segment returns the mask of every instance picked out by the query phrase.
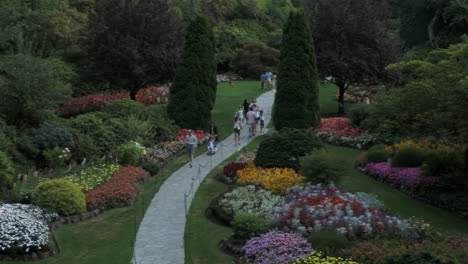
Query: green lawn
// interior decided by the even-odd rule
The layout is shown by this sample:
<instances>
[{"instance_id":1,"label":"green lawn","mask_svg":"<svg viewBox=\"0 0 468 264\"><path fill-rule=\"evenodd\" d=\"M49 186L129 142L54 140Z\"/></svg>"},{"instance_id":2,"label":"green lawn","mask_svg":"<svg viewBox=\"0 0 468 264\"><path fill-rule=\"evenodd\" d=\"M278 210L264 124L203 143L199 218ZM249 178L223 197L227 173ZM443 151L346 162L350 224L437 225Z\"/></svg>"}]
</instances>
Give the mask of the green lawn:
<instances>
[{"instance_id":1,"label":"green lawn","mask_svg":"<svg viewBox=\"0 0 468 264\"><path fill-rule=\"evenodd\" d=\"M338 102L336 99L337 86L333 84L329 83L320 86L320 101L319 99L321 113L336 113L338 110ZM354 104L345 103L345 112L348 112L353 108L358 105L360 105L358 103Z\"/></svg>"}]
</instances>

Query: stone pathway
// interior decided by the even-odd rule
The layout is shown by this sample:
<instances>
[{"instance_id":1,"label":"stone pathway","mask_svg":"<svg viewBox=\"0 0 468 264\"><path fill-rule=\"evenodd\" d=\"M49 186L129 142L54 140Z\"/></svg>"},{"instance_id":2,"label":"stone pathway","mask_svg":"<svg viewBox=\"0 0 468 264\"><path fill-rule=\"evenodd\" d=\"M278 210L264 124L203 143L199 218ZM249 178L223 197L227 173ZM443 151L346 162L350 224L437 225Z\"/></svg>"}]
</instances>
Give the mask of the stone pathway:
<instances>
[{"instance_id":1,"label":"stone pathway","mask_svg":"<svg viewBox=\"0 0 468 264\"><path fill-rule=\"evenodd\" d=\"M194 159L193 168L189 168L188 163L175 172L164 182L159 191L153 198L146 212L138 231L134 249L134 253L133 264L184 264L185 259L184 238L184 234L186 222L186 212L190 207L191 202L195 193L203 179L211 170L233 154L249 143L248 136L248 128L245 124L241 133L241 145L235 147L233 134L217 145L219 148L215 155L211 156L204 154L200 155ZM270 122L272 104L274 100L274 91L270 91L257 98L257 102L266 114L265 119L265 126ZM265 127L263 134L267 133L268 129ZM202 145L201 148L206 148L206 145Z\"/></svg>"}]
</instances>

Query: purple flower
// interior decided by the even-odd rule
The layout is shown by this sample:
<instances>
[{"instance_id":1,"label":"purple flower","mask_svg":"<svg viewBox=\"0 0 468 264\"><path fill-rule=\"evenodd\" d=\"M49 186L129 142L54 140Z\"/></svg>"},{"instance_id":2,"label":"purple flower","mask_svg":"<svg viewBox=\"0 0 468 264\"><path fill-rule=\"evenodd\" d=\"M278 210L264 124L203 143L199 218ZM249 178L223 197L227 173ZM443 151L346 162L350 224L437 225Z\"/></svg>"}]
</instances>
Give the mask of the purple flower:
<instances>
[{"instance_id":1,"label":"purple flower","mask_svg":"<svg viewBox=\"0 0 468 264\"><path fill-rule=\"evenodd\" d=\"M418 168L397 168L391 167L390 163L386 162L380 163L369 163L363 170L364 173L369 174L378 179L382 181L388 182L398 187L406 189L413 190L421 186L423 182L427 184L435 181L429 181L429 182L424 179L422 171Z\"/></svg>"}]
</instances>

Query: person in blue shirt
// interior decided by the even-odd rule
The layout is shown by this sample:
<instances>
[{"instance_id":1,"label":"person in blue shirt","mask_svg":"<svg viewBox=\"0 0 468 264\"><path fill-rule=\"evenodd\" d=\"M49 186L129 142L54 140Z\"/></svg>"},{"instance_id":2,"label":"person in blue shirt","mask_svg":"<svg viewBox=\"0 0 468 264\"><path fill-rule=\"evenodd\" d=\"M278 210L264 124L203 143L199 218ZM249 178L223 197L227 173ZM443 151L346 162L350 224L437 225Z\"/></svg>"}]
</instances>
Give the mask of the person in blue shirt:
<instances>
[{"instance_id":1,"label":"person in blue shirt","mask_svg":"<svg viewBox=\"0 0 468 264\"><path fill-rule=\"evenodd\" d=\"M261 74L261 89L263 90L265 87L265 83L267 79L267 77L266 73L262 73L264 74Z\"/></svg>"},{"instance_id":2,"label":"person in blue shirt","mask_svg":"<svg viewBox=\"0 0 468 264\"><path fill-rule=\"evenodd\" d=\"M197 138L193 134L191 129L189 129L188 132L188 134L185 139L185 141L188 157L189 155L189 160L190 162L189 167L192 168L192 166L193 156L196 149L196 146L198 142Z\"/></svg>"}]
</instances>

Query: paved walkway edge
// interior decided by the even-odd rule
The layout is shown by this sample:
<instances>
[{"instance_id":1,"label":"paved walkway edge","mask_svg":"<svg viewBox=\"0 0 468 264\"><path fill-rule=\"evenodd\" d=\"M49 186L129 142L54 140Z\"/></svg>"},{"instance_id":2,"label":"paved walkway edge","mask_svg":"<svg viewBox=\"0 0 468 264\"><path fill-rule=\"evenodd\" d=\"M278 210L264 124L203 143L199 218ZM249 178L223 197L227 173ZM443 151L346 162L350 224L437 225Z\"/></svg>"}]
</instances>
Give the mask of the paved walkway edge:
<instances>
[{"instance_id":1,"label":"paved walkway edge","mask_svg":"<svg viewBox=\"0 0 468 264\"><path fill-rule=\"evenodd\" d=\"M188 163L172 174L163 184L158 192L153 198L140 225L137 235L134 250L132 262L135 264L185 264L184 236L186 221L186 210L188 210L196 192L200 184L209 172L233 154L248 144L251 140L247 142L248 134L248 129L245 125L241 133L241 145L237 146L234 145L234 135L232 134L218 145L219 147L218 151L215 155L211 156L204 154L200 155L194 159L193 168L189 168ZM270 120L270 116L272 106L274 99L274 91L270 91L257 98L257 102L267 115L265 117L265 122L266 126ZM268 128L265 127L264 134L268 133ZM201 145L202 148L207 146Z\"/></svg>"}]
</instances>

